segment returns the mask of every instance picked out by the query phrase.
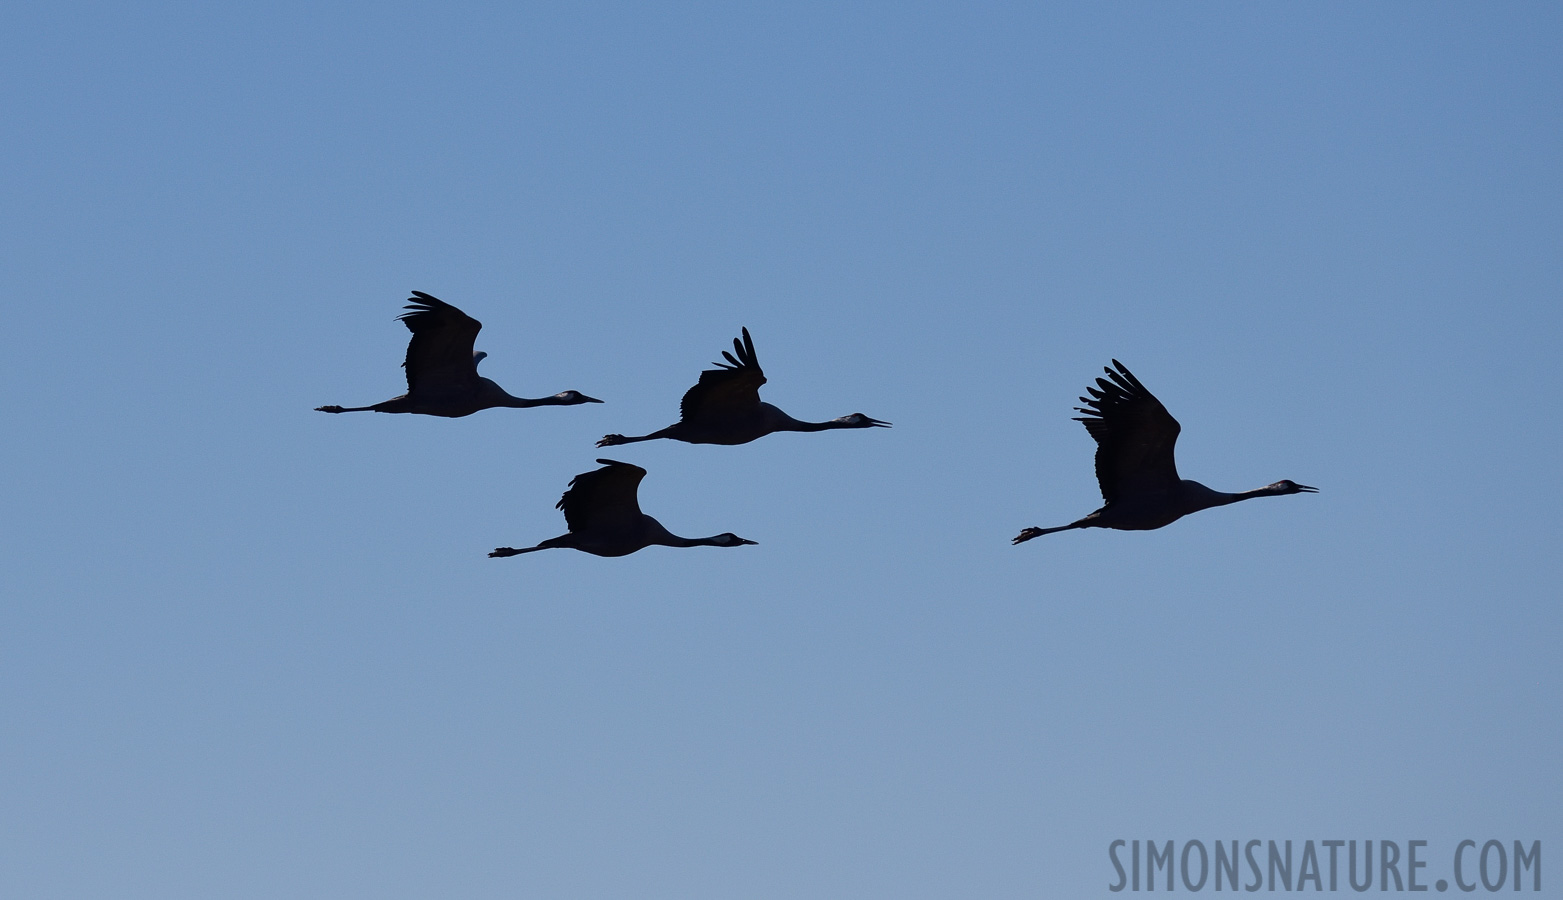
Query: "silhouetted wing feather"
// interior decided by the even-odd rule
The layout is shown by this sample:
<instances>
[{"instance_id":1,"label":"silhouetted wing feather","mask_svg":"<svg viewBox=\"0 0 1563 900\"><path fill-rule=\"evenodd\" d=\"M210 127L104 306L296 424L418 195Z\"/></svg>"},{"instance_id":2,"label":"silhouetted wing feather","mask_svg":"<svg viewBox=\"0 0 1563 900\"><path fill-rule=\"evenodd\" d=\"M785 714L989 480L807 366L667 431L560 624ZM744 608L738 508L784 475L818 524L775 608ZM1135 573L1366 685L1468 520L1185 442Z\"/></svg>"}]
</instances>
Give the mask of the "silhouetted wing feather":
<instances>
[{"instance_id":1,"label":"silhouetted wing feather","mask_svg":"<svg viewBox=\"0 0 1563 900\"><path fill-rule=\"evenodd\" d=\"M757 361L751 337L746 328L742 328L742 341L734 339L734 353L723 351L723 357L728 361L714 363L719 368L703 371L697 384L688 390L681 400L681 420L687 422L709 419L720 419L752 412L760 403L759 388L767 382Z\"/></svg>"},{"instance_id":2,"label":"silhouetted wing feather","mask_svg":"<svg viewBox=\"0 0 1563 900\"><path fill-rule=\"evenodd\" d=\"M1095 460L1096 472L1104 500L1109 504L1128 494L1164 490L1175 486L1180 480L1175 466L1174 449L1181 427L1160 402L1115 358L1112 368L1105 369L1108 378L1097 378L1095 387L1085 389L1092 396L1079 398L1086 405L1075 409L1087 415L1078 418L1098 444Z\"/></svg>"},{"instance_id":3,"label":"silhouetted wing feather","mask_svg":"<svg viewBox=\"0 0 1563 900\"><path fill-rule=\"evenodd\" d=\"M635 465L607 459L598 459L605 467L575 476L556 506L563 511L569 531L578 532L622 522L631 522L638 519L641 514L637 499L638 487L647 471Z\"/></svg>"},{"instance_id":4,"label":"silhouetted wing feather","mask_svg":"<svg viewBox=\"0 0 1563 900\"><path fill-rule=\"evenodd\" d=\"M477 379L476 364L473 359L475 340L482 326L480 322L453 306L423 292L414 291L405 309L410 310L399 317L413 334L404 363L409 391L437 387L441 382L456 385L469 384Z\"/></svg>"}]
</instances>

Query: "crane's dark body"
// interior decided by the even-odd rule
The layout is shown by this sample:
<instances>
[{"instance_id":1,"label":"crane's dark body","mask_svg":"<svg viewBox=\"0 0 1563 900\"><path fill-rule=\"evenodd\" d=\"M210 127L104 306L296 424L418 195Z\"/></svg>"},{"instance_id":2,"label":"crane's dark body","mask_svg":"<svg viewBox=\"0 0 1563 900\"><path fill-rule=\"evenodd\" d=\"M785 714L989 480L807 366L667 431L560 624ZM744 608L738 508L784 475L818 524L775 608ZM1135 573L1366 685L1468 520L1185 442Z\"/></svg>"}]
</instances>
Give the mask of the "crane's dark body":
<instances>
[{"instance_id":1,"label":"crane's dark body","mask_svg":"<svg viewBox=\"0 0 1563 900\"><path fill-rule=\"evenodd\" d=\"M749 332L744 327L741 340L734 339L734 353L722 352L727 362L714 363L719 368L703 371L697 384L687 391L681 401L681 417L679 422L644 436L605 435L596 445L602 447L666 438L690 443L732 445L744 444L778 431L812 432L848 428L886 427L890 424L856 413L825 422L805 422L792 417L780 409L759 399L759 389L767 381L758 363Z\"/></svg>"},{"instance_id":2,"label":"crane's dark body","mask_svg":"<svg viewBox=\"0 0 1563 900\"><path fill-rule=\"evenodd\" d=\"M404 363L408 393L367 407L349 408L334 405L319 407L319 411L334 413L365 411L420 414L459 418L491 407L525 408L602 402L573 390L540 399L516 398L490 379L477 375L477 366L488 354L473 350L482 323L453 306L423 292L413 291L406 309L410 311L398 317L412 333Z\"/></svg>"},{"instance_id":3,"label":"crane's dark body","mask_svg":"<svg viewBox=\"0 0 1563 900\"><path fill-rule=\"evenodd\" d=\"M1012 542L1017 544L1045 534L1080 528L1100 527L1121 530L1150 530L1163 527L1190 513L1257 497L1318 491L1286 479L1257 489L1235 493L1215 491L1198 482L1178 477L1173 450L1182 427L1156 398L1116 359L1112 368L1105 368L1108 379L1098 378L1077 410L1086 414L1079 418L1098 445L1094 466L1105 505L1077 521L1055 528L1026 528Z\"/></svg>"},{"instance_id":4,"label":"crane's dark body","mask_svg":"<svg viewBox=\"0 0 1563 900\"><path fill-rule=\"evenodd\" d=\"M598 459L605 467L575 476L556 507L564 512L569 532L527 548L496 548L489 557L506 557L545 549L568 548L606 557L625 556L651 545L679 547L752 545L756 543L729 533L703 538L685 538L672 534L654 518L641 512L638 503L638 486L647 471L637 466L608 459Z\"/></svg>"}]
</instances>

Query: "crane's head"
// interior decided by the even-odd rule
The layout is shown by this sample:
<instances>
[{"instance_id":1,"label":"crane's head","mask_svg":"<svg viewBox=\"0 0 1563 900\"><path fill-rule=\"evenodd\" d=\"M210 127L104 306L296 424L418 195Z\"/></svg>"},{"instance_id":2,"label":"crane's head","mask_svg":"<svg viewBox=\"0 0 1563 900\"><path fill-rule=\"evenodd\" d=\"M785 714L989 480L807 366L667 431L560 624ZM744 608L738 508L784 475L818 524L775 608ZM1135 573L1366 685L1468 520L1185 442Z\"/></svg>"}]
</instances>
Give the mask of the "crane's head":
<instances>
[{"instance_id":1,"label":"crane's head","mask_svg":"<svg viewBox=\"0 0 1563 900\"><path fill-rule=\"evenodd\" d=\"M728 547L746 545L757 545L757 542L742 538L729 532L718 535L710 539L712 545Z\"/></svg>"},{"instance_id":2,"label":"crane's head","mask_svg":"<svg viewBox=\"0 0 1563 900\"><path fill-rule=\"evenodd\" d=\"M575 405L587 403L602 403L603 401L585 395L573 390L568 390L553 396L558 405Z\"/></svg>"},{"instance_id":3,"label":"crane's head","mask_svg":"<svg viewBox=\"0 0 1563 900\"><path fill-rule=\"evenodd\" d=\"M838 418L834 422L839 423L839 427L848 428L891 427L891 423L875 419L860 413L855 413Z\"/></svg>"},{"instance_id":4,"label":"crane's head","mask_svg":"<svg viewBox=\"0 0 1563 900\"><path fill-rule=\"evenodd\" d=\"M1275 483L1266 486L1265 490L1276 495L1282 495L1300 493L1315 493L1319 490L1314 487L1299 484L1290 480L1284 479Z\"/></svg>"}]
</instances>

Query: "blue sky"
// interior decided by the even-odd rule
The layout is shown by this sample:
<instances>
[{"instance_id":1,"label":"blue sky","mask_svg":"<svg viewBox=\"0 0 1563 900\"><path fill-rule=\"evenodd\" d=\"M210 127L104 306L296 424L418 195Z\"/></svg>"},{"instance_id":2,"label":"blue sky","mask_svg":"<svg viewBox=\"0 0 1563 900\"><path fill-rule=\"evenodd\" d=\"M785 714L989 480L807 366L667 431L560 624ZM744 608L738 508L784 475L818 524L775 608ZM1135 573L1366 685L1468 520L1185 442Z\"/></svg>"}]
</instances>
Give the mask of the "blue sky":
<instances>
[{"instance_id":1,"label":"blue sky","mask_svg":"<svg viewBox=\"0 0 1563 900\"><path fill-rule=\"evenodd\" d=\"M8 291L0 452L0 894L23 897L1105 897L1112 839L1427 839L1430 883L1461 838L1558 842L1563 793L1558 556L1563 17L1549 5L860 5L276 6L258 9L62 4L0 11L0 265ZM679 396L745 325L752 330L772 403L805 420L863 411L895 429L774 436L740 448L641 443L612 454L648 468L641 505L678 534L740 533L759 547L648 551L612 561L563 550L495 561L483 554L562 533L554 502L605 432L644 433L675 421ZM1071 522L1100 504L1074 399L1112 357L1124 361L1182 422L1181 474L1230 491L1291 477L1323 491L1212 510L1152 533L1069 532L1010 547L1021 527ZM604 405L486 412L464 419L313 413L399 394L406 331L393 319L411 289L435 293L483 321L484 373L526 397L577 388Z\"/></svg>"}]
</instances>

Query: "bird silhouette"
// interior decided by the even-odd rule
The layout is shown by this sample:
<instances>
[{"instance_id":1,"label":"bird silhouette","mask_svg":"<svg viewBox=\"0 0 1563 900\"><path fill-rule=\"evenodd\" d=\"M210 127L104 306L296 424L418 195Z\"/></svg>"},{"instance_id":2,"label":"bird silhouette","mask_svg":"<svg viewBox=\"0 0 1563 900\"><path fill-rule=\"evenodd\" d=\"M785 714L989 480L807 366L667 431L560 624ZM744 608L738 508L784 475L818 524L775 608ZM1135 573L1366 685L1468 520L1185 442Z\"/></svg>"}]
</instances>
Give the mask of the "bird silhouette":
<instances>
[{"instance_id":1,"label":"bird silhouette","mask_svg":"<svg viewBox=\"0 0 1563 900\"><path fill-rule=\"evenodd\" d=\"M722 352L727 362L714 363L719 368L702 371L697 384L689 389L682 398L680 422L643 436L607 435L597 442L598 448L664 438L699 444L738 445L778 431L811 432L836 429L890 427L888 423L857 413L824 422L805 422L793 418L778 408L759 399L759 389L767 380L759 366L749 332L744 327L741 341L734 339L734 353Z\"/></svg>"},{"instance_id":2,"label":"bird silhouette","mask_svg":"<svg viewBox=\"0 0 1563 900\"><path fill-rule=\"evenodd\" d=\"M422 414L455 418L493 407L529 408L539 406L560 406L603 402L573 390L534 400L512 396L496 383L477 374L477 366L488 354L474 351L474 344L482 324L456 307L420 291L413 291L405 313L398 317L412 333L404 363L408 393L371 406L351 408L334 405L318 407L318 411L333 413L366 411Z\"/></svg>"},{"instance_id":3,"label":"bird silhouette","mask_svg":"<svg viewBox=\"0 0 1563 900\"><path fill-rule=\"evenodd\" d=\"M1282 480L1257 489L1236 493L1217 492L1195 481L1180 478L1175 467L1174 445L1182 428L1159 401L1115 358L1112 367L1104 369L1109 379L1097 378L1095 388L1087 387L1090 398L1079 398L1086 405L1075 409L1087 415L1078 418L1098 444L1094 465L1105 505L1081 519L1061 527L1024 529L1011 543L1018 544L1045 534L1073 529L1095 527L1125 530L1147 530L1160 528L1196 511L1259 497L1317 492L1317 488Z\"/></svg>"},{"instance_id":4,"label":"bird silhouette","mask_svg":"<svg viewBox=\"0 0 1563 900\"><path fill-rule=\"evenodd\" d=\"M561 536L545 540L535 546L521 549L502 547L490 552L489 557L506 557L552 548L572 548L603 557L625 556L651 545L678 547L708 546L731 547L757 544L729 532L706 538L685 538L672 534L654 518L641 512L637 498L638 486L647 472L639 466L608 459L597 459L605 467L574 476L556 507L563 511L569 531Z\"/></svg>"}]
</instances>

